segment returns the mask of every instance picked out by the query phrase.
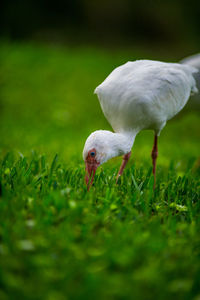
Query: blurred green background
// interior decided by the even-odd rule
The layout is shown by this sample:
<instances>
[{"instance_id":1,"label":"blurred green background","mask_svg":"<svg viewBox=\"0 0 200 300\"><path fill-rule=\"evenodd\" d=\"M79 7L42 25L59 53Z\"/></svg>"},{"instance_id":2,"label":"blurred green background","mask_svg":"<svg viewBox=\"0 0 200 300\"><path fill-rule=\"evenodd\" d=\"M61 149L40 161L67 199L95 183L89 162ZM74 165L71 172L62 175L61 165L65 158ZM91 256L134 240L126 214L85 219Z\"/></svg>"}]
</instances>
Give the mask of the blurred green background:
<instances>
[{"instance_id":1,"label":"blurred green background","mask_svg":"<svg viewBox=\"0 0 200 300\"><path fill-rule=\"evenodd\" d=\"M192 0L156 1L106 0L68 0L48 1L2 0L0 6L0 180L2 186L0 193L0 299L45 299L49 300L78 299L134 299L192 299L199 300L200 254L199 160L200 138L199 122L200 106L191 100L179 115L168 122L159 139L158 180L156 194L152 190L151 161L150 155L153 142L153 131L142 131L136 139L131 160L119 186L115 186L115 176L122 158L113 159L98 170L94 188L87 194L84 182L84 163L82 159L82 151L85 140L92 131L99 129L111 129L101 110L94 90L114 68L128 61L142 58L176 62L189 55L198 53L200 48L200 2Z\"/></svg>"},{"instance_id":2,"label":"blurred green background","mask_svg":"<svg viewBox=\"0 0 200 300\"><path fill-rule=\"evenodd\" d=\"M70 156L79 153L88 134L95 129L110 128L101 111L97 98L93 93L96 86L117 66L131 60L144 58L176 62L186 56L199 52L200 38L200 4L196 1L138 1L124 0L108 1L100 0L90 1L86 0L46 1L21 0L13 1L1 1L0 20L0 31L1 35L0 54L1 65L0 72L0 111L1 133L1 151L16 149L23 152L34 148L49 152L55 151ZM148 142L141 147L142 157L147 153ZM185 134L182 138L186 144L190 144ZM197 125L192 127L192 131L196 132ZM186 130L190 132L188 125ZM194 124L196 119L194 115Z\"/></svg>"},{"instance_id":3,"label":"blurred green background","mask_svg":"<svg viewBox=\"0 0 200 300\"><path fill-rule=\"evenodd\" d=\"M83 46L76 47L40 45L34 42L7 42L3 41L0 49L1 61L1 91L0 95L1 103L0 133L1 137L1 152L16 151L27 155L33 149L52 156L57 152L65 160L75 164L82 161L82 149L86 138L93 130L104 129L112 130L102 112L97 98L93 91L115 67L131 59L137 59L142 52L144 57L155 58L155 54L144 54L149 51L143 50L134 53L129 50L117 50L113 53L112 51L95 47ZM199 131L198 120L199 114L198 107L188 105L178 116L169 122L163 131L159 140L160 163L169 163L170 158L181 160L183 164L187 157L199 157ZM153 131L147 131L139 133L134 146L134 161L141 163L146 160L150 162L150 156L153 140Z\"/></svg>"}]
</instances>

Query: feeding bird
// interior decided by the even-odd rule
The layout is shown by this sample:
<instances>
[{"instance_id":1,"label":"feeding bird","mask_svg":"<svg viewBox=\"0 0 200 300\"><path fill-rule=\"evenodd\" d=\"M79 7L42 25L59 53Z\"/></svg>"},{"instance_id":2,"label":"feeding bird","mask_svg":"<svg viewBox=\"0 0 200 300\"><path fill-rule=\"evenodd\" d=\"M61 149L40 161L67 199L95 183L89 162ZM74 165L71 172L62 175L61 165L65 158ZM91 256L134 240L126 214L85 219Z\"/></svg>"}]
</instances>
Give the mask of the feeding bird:
<instances>
[{"instance_id":1,"label":"feeding bird","mask_svg":"<svg viewBox=\"0 0 200 300\"><path fill-rule=\"evenodd\" d=\"M102 110L106 118L113 128L114 132L103 130L98 130L90 134L85 143L83 151L83 158L85 162L86 173L85 180L89 191L93 181L97 167L113 157L124 155L117 177L117 181L122 174L124 169L130 158L133 145L137 134L142 130L151 129L155 132L153 147L151 155L152 159L154 180L154 189L156 182L156 162L158 154L158 138L167 121L172 118L183 109L191 95L198 92L195 79L195 74L199 70L187 63L170 63L148 60L138 60L136 61L130 61L114 69L110 74L95 90L95 94L97 94Z\"/></svg>"}]
</instances>

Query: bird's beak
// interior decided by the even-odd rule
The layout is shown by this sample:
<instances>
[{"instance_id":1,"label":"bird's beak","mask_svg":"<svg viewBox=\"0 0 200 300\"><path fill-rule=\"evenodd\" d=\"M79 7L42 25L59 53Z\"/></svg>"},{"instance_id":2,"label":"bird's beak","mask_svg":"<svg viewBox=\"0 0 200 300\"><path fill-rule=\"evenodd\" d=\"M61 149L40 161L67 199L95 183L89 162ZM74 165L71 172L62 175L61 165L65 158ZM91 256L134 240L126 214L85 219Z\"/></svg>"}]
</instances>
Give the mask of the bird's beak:
<instances>
[{"instance_id":1,"label":"bird's beak","mask_svg":"<svg viewBox=\"0 0 200 300\"><path fill-rule=\"evenodd\" d=\"M97 160L91 161L87 161L86 159L85 164L86 168L85 169L86 171L85 180L87 187L88 192L89 190L92 185L94 178L96 170L99 165L100 164L95 161Z\"/></svg>"}]
</instances>

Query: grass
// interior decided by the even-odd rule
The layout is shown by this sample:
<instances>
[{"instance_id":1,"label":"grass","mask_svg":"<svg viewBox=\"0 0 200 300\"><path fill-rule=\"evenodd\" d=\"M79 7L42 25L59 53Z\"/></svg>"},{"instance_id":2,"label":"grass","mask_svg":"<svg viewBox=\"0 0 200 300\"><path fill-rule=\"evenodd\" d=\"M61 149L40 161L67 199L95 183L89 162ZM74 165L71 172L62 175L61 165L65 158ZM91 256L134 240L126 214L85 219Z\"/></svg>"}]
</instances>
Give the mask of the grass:
<instances>
[{"instance_id":1,"label":"grass","mask_svg":"<svg viewBox=\"0 0 200 300\"><path fill-rule=\"evenodd\" d=\"M115 178L120 162L119 157L102 166L97 173L94 185L88 194L84 182L84 165L81 154L85 139L90 132L99 128L109 129L92 91L115 66L129 59L132 54L119 52L112 53L90 48L73 49L44 47L32 44L11 44L3 42L1 46L0 53L2 64L1 68L0 117L0 180L2 187L0 199L0 299L59 299L193 299L198 300L200 296L200 223L199 146L198 112L186 110L176 118L168 123L159 140L158 177L157 187L154 193L150 154L153 141L153 132L143 132L137 137L133 152L133 157L119 184L115 185Z\"/></svg>"}]
</instances>

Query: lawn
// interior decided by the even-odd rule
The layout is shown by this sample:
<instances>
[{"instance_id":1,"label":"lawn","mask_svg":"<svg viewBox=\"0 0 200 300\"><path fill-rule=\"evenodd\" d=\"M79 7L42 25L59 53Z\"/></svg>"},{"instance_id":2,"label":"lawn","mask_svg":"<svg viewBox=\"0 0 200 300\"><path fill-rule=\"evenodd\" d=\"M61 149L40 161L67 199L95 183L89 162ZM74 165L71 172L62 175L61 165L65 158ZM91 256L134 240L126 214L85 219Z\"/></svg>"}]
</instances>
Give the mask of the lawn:
<instances>
[{"instance_id":1,"label":"lawn","mask_svg":"<svg viewBox=\"0 0 200 300\"><path fill-rule=\"evenodd\" d=\"M186 107L177 117L168 122L159 139L159 148L157 186L154 193L152 171L150 155L153 142L153 132L148 131L140 133L136 139L131 160L119 184L115 185L115 178L122 158L115 158L98 169L94 184L88 194L84 182L84 163L82 159L82 150L86 137L96 129L111 129L102 113L93 90L115 67L129 60L144 58L156 59L156 56L143 51L105 50L92 47L68 47L44 46L32 43L16 43L0 42L0 175L1 188L0 203L0 299L44 299L50 300L79 299L182 299L200 300L200 201L199 112ZM157 57L166 61L174 59L167 57Z\"/></svg>"}]
</instances>

